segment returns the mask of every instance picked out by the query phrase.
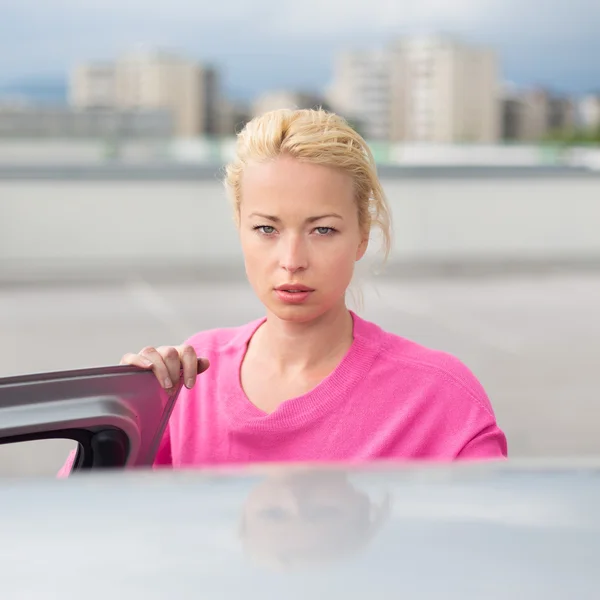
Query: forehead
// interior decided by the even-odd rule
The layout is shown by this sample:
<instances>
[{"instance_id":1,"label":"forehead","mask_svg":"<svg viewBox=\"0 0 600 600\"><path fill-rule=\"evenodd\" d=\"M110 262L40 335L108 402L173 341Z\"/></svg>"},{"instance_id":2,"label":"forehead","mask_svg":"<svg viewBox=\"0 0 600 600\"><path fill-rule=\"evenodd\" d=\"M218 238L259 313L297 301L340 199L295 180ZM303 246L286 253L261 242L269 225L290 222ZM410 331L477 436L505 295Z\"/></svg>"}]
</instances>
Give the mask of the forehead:
<instances>
[{"instance_id":1,"label":"forehead","mask_svg":"<svg viewBox=\"0 0 600 600\"><path fill-rule=\"evenodd\" d=\"M262 211L269 211L269 214L284 214L289 211L307 213L316 211L336 212L355 211L353 180L351 176L340 170L325 166L300 161L291 157L283 156L272 161L247 164L242 177L241 194L241 208L243 212Z\"/></svg>"}]
</instances>

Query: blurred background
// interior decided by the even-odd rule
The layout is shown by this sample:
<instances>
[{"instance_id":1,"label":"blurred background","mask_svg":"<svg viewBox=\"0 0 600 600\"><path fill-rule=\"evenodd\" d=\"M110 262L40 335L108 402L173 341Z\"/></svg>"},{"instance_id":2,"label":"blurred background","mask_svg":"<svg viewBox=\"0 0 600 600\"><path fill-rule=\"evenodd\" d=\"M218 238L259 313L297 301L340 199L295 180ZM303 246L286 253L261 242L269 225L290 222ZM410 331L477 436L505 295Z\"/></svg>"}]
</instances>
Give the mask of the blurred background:
<instances>
[{"instance_id":1,"label":"blurred background","mask_svg":"<svg viewBox=\"0 0 600 600\"><path fill-rule=\"evenodd\" d=\"M600 4L593 0L562 3L537 0L423 0L411 7L383 0L360 4L259 0L208 5L177 0L151 7L145 2L50 0L42 5L31 0L0 0L0 376L118 363L123 354L148 345L177 344L199 329L240 324L263 313L246 282L234 225L221 182L222 168L232 155L236 132L253 116L270 109L323 106L343 115L370 142L395 219L394 248L388 264L378 275L375 247L356 277L365 302L358 312L396 333L459 356L484 384L507 436L512 457L597 455L600 450L600 413L596 378L600 357L600 19ZM0 474L51 472L59 467L71 442L0 446Z\"/></svg>"}]
</instances>

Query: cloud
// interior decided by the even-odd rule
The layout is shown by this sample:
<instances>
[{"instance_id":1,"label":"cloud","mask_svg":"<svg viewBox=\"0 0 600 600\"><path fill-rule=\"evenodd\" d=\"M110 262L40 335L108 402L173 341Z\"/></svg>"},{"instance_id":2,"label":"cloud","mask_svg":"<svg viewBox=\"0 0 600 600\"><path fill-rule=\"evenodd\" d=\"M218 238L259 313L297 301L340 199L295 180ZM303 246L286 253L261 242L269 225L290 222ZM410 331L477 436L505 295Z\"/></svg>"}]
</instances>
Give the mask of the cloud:
<instances>
[{"instance_id":1,"label":"cloud","mask_svg":"<svg viewBox=\"0 0 600 600\"><path fill-rule=\"evenodd\" d=\"M48 13L62 13L97 18L108 14L114 20L154 19L161 23L172 24L196 23L201 29L204 24L226 24L227 28L239 31L247 28L256 30L287 31L308 39L316 34L327 34L355 31L362 28L374 30L445 26L449 28L493 30L497 28L509 28L518 33L534 35L539 32L552 35L575 32L592 24L597 31L600 15L600 4L595 0L493 0L422 0L410 3L393 0L370 0L366 2L349 2L345 0L304 0L300 2L288 0L228 0L224 2L191 2L184 0L156 3L152 7L145 0L130 0L123 2L116 0L53 0L45 4ZM17 6L30 5L32 10L39 11L40 3L36 0L27 0L19 5L11 0Z\"/></svg>"},{"instance_id":2,"label":"cloud","mask_svg":"<svg viewBox=\"0 0 600 600\"><path fill-rule=\"evenodd\" d=\"M409 3L392 0L372 0L354 3L343 0L304 0L300 2L283 3L271 16L272 29L286 36L302 37L348 34L358 34L362 31L379 32L389 35L396 32L403 33L416 30L442 30L478 34L481 38L511 35L520 40L534 39L550 42L557 39L572 39L584 31L598 33L600 21L600 3L595 0L572 0L568 3L561 0L421 0Z\"/></svg>"},{"instance_id":3,"label":"cloud","mask_svg":"<svg viewBox=\"0 0 600 600\"><path fill-rule=\"evenodd\" d=\"M18 12L28 19L37 15L45 19L67 19L78 22L86 21L109 20L116 24L123 23L132 23L138 20L149 22L163 23L168 26L175 24L181 25L195 21L201 26L206 23L213 24L226 21L234 22L238 18L246 19L264 10L277 7L277 2L273 0L259 0L252 3L242 0L227 0L227 2L189 2L189 0L174 0L150 3L143 0L49 0L43 4L36 0L3 0L3 11L7 9L13 13Z\"/></svg>"},{"instance_id":4,"label":"cloud","mask_svg":"<svg viewBox=\"0 0 600 600\"><path fill-rule=\"evenodd\" d=\"M223 26L223 32L269 31L276 36L283 33L307 40L315 36L343 34L363 29L375 31L425 27L480 30L511 29L518 34L535 35L541 32L547 35L561 35L600 21L600 4L595 0L453 0L421 0L409 3L396 0L370 0L366 2L350 2L346 0L305 0L301 2L288 0L227 0L223 2L191 2L184 0L149 3L143 0L48 0L42 4L37 0L3 0L2 12L27 21L37 20L75 23L111 23L117 27L138 22L161 24L165 27L195 27L200 31L216 25Z\"/></svg>"},{"instance_id":5,"label":"cloud","mask_svg":"<svg viewBox=\"0 0 600 600\"><path fill-rule=\"evenodd\" d=\"M280 11L273 15L273 22L279 31L298 36L302 36L304 32L321 35L356 32L361 30L378 31L390 31L411 28L430 28L442 25L449 28L468 25L479 22L486 12L485 7L496 2L496 0L482 0L478 2L471 0L457 0L450 3L443 0L423 0L411 3L401 3L396 0L371 0L367 2L354 3L334 0L329 2L318 0L305 0L300 3L291 3L284 5Z\"/></svg>"},{"instance_id":6,"label":"cloud","mask_svg":"<svg viewBox=\"0 0 600 600\"><path fill-rule=\"evenodd\" d=\"M334 49L380 43L402 34L431 31L454 33L497 48L509 70L526 79L540 72L546 80L555 70L559 79L598 79L589 84L592 88L600 83L600 66L595 58L600 52L600 2L596 0L422 0L408 3L395 0L372 0L357 2L345 0L233 0L205 2L182 0L150 3L143 0L0 0L0 79L38 72L63 72L77 60L111 58L139 43L179 49L195 57L220 61L230 77L243 80L247 87L255 75L256 86L292 78L296 69L304 80L322 83Z\"/></svg>"}]
</instances>

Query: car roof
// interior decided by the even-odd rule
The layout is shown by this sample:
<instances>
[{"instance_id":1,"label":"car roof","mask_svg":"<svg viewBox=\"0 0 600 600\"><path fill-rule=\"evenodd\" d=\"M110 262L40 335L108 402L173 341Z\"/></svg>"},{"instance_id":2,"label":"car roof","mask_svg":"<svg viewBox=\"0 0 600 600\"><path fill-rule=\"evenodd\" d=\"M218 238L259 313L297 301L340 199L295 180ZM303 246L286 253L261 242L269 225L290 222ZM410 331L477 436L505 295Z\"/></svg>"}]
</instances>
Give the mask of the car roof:
<instances>
[{"instance_id":1,"label":"car roof","mask_svg":"<svg viewBox=\"0 0 600 600\"><path fill-rule=\"evenodd\" d=\"M37 479L6 480L2 484L3 509L0 513L3 597L48 597L97 599L109 597L152 598L254 599L279 598L442 598L593 598L600 586L597 558L600 553L600 463L594 460L430 466L381 465L369 467L258 466L248 469L113 472L77 475L67 480Z\"/></svg>"}]
</instances>

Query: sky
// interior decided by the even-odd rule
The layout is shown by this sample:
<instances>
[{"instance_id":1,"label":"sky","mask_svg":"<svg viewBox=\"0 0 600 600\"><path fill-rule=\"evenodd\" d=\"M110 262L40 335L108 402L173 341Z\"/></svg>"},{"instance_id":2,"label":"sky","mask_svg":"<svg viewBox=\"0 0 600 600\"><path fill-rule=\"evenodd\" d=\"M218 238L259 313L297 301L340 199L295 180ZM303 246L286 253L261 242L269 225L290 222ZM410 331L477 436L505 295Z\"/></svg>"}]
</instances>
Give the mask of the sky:
<instances>
[{"instance_id":1,"label":"sky","mask_svg":"<svg viewBox=\"0 0 600 600\"><path fill-rule=\"evenodd\" d=\"M55 81L65 76L73 65L83 60L109 60L139 45L175 50L190 58L210 62L221 68L225 90L234 97L251 98L262 90L286 87L322 91L330 82L334 53L339 50L367 48L384 44L399 36L436 32L455 34L469 41L492 46L498 52L503 78L519 85L546 85L558 91L579 93L600 88L600 0L414 0L410 3L396 0L162 0L0 0L0 86L40 78Z\"/></svg>"}]
</instances>

